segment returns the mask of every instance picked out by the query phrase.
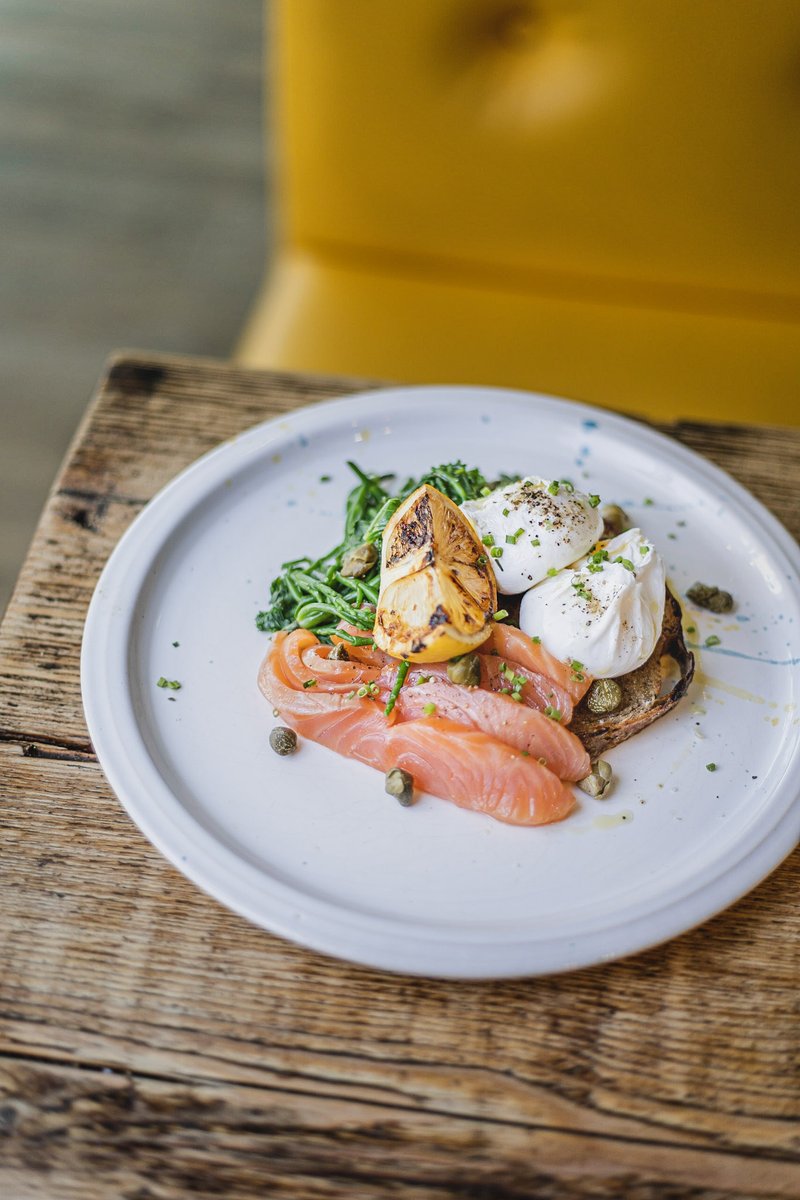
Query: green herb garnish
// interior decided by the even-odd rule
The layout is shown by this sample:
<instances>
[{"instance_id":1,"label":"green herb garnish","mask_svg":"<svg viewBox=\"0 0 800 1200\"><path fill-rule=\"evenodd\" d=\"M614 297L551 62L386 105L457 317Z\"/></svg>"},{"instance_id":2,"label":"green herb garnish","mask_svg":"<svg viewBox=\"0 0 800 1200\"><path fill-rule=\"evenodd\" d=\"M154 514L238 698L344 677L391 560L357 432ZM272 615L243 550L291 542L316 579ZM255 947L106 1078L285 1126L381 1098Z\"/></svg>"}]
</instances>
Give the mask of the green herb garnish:
<instances>
[{"instance_id":1,"label":"green herb garnish","mask_svg":"<svg viewBox=\"0 0 800 1200\"><path fill-rule=\"evenodd\" d=\"M721 640L717 635L713 635L713 634L705 638L704 646L708 647L712 647L721 644Z\"/></svg>"},{"instance_id":2,"label":"green herb garnish","mask_svg":"<svg viewBox=\"0 0 800 1200\"><path fill-rule=\"evenodd\" d=\"M436 707L435 703L430 702L423 705L423 712L425 716L429 716L433 715L436 711Z\"/></svg>"},{"instance_id":3,"label":"green herb garnish","mask_svg":"<svg viewBox=\"0 0 800 1200\"><path fill-rule=\"evenodd\" d=\"M384 715L388 717L393 709L404 683L409 670L410 663L406 660L400 663L395 680L394 685L389 695L384 711Z\"/></svg>"},{"instance_id":4,"label":"green herb garnish","mask_svg":"<svg viewBox=\"0 0 800 1200\"><path fill-rule=\"evenodd\" d=\"M488 482L479 470L469 468L460 460L434 467L419 479L408 479L393 496L386 487L394 476L369 474L352 461L347 464L357 480L346 500L344 530L341 542L317 558L303 555L283 563L280 574L271 582L268 606L256 616L257 627L264 632L289 631L298 627L312 629L322 642L329 642L333 633L349 644L372 645L372 639L336 628L343 620L365 634L372 631L380 581L380 556L361 576L345 576L341 570L346 553L368 543L378 546L388 521L399 506L419 485L427 483L441 491L457 505L476 499L488 491Z\"/></svg>"},{"instance_id":5,"label":"green herb garnish","mask_svg":"<svg viewBox=\"0 0 800 1200\"><path fill-rule=\"evenodd\" d=\"M157 681L156 686L163 689L180 690L183 685L177 680L169 680L162 676Z\"/></svg>"}]
</instances>

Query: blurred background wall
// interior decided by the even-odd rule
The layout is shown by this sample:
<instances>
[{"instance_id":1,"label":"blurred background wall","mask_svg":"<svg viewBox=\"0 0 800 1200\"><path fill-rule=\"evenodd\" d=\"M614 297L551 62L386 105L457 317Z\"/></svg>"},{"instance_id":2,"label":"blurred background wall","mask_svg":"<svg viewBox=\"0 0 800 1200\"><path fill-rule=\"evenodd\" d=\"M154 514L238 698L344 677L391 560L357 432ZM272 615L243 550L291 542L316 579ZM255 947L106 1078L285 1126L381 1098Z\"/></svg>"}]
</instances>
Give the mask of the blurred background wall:
<instances>
[{"instance_id":1,"label":"blurred background wall","mask_svg":"<svg viewBox=\"0 0 800 1200\"><path fill-rule=\"evenodd\" d=\"M0 612L5 604L52 479L110 349L123 347L228 356L261 280L265 250L262 124L263 0L0 0Z\"/></svg>"}]
</instances>

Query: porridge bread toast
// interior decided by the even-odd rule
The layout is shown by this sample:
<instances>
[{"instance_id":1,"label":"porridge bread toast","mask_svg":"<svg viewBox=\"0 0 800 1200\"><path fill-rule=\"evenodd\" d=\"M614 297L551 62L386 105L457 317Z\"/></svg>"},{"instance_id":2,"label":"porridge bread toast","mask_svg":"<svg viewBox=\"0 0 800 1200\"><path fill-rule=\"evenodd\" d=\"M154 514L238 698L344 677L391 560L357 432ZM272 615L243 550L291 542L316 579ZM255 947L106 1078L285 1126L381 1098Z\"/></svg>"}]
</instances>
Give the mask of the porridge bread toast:
<instances>
[{"instance_id":1,"label":"porridge bread toast","mask_svg":"<svg viewBox=\"0 0 800 1200\"><path fill-rule=\"evenodd\" d=\"M610 749L643 729L670 711L686 694L694 673L694 656L687 648L683 636L680 605L668 588L661 635L651 656L642 666L616 679L623 692L622 704L615 712L603 714L591 713L584 699L575 710L570 728L582 741L594 762ZM670 659L677 669L678 677L671 687L664 687L669 674L662 663L662 659Z\"/></svg>"}]
</instances>

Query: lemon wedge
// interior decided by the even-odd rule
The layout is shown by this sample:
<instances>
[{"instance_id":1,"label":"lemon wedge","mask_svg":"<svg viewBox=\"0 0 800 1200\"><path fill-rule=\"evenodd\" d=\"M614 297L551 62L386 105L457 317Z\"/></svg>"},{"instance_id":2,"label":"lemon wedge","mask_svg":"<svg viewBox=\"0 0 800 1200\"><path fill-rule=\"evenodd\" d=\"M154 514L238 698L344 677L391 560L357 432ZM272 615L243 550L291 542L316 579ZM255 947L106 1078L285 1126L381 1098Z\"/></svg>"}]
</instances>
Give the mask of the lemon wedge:
<instances>
[{"instance_id":1,"label":"lemon wedge","mask_svg":"<svg viewBox=\"0 0 800 1200\"><path fill-rule=\"evenodd\" d=\"M374 632L376 646L393 656L417 662L440 662L473 650L489 637L497 598L494 574L486 550L468 519L447 496L425 483L404 500L385 528L382 547L381 582Z\"/></svg>"}]
</instances>

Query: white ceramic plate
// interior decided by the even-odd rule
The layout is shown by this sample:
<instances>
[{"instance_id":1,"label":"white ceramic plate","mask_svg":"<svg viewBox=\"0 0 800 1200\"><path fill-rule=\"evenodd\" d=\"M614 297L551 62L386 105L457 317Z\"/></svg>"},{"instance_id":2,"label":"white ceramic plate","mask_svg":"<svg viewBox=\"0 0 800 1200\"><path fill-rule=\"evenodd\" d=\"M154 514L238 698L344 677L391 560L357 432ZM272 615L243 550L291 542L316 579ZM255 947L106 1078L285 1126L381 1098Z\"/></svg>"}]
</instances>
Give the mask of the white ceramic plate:
<instances>
[{"instance_id":1,"label":"white ceramic plate","mask_svg":"<svg viewBox=\"0 0 800 1200\"><path fill-rule=\"evenodd\" d=\"M764 879L800 838L800 716L798 709L800 550L787 533L748 493L709 463L649 429L605 412L544 396L476 388L411 388L374 392L319 405L258 427L202 458L157 496L122 539L101 577L87 619L82 658L83 695L90 734L108 780L136 824L183 873L232 909L277 934L346 959L401 972L457 977L497 977L555 972L617 958L670 938L718 912ZM673 713L609 754L617 780L611 800L598 801L578 792L579 809L562 824L532 829L511 828L429 796L406 810L384 794L381 774L307 742L295 756L279 759L267 745L273 713L256 688L256 674L268 642L253 623L282 560L325 549L339 540L345 494L354 481L344 460L404 477L456 456L492 475L511 470L564 478L623 506L663 550L678 595L697 578L730 589L738 600L735 614L721 617L685 608L699 665L690 694ZM155 687L162 674L183 684L177 693ZM713 633L721 644L702 648Z\"/></svg>"}]
</instances>

